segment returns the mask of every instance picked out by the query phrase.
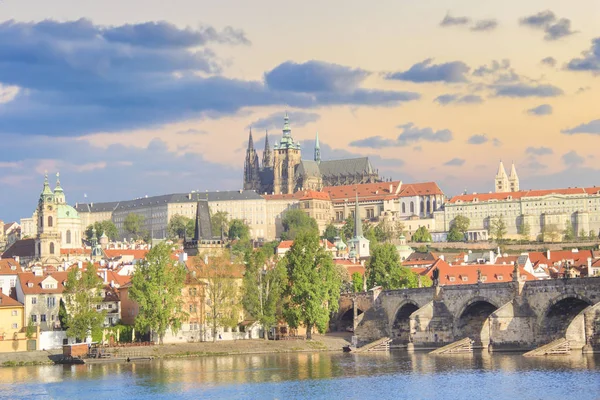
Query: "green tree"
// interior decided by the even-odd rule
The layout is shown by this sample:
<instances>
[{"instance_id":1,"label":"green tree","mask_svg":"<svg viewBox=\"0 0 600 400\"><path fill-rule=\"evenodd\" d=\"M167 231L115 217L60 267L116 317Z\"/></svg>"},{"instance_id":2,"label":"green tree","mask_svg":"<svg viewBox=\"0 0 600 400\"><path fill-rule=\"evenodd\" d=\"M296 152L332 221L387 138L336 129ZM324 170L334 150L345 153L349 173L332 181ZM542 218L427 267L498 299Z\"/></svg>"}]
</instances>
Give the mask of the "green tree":
<instances>
[{"instance_id":1,"label":"green tree","mask_svg":"<svg viewBox=\"0 0 600 400\"><path fill-rule=\"evenodd\" d=\"M224 236L228 236L229 232L229 218L228 213L223 211L219 211L211 215L211 223L213 235L220 237Z\"/></svg>"},{"instance_id":2,"label":"green tree","mask_svg":"<svg viewBox=\"0 0 600 400\"><path fill-rule=\"evenodd\" d=\"M547 242L555 242L559 240L560 238L561 232L559 228L556 224L547 224L549 225L544 225L541 235L542 237L542 241Z\"/></svg>"},{"instance_id":3,"label":"green tree","mask_svg":"<svg viewBox=\"0 0 600 400\"><path fill-rule=\"evenodd\" d=\"M285 213L285 214L282 220L283 230L281 237L282 240L294 240L297 235L302 232L310 232L319 235L319 230L318 225L315 219L311 217L303 211L298 209L294 209Z\"/></svg>"},{"instance_id":4,"label":"green tree","mask_svg":"<svg viewBox=\"0 0 600 400\"><path fill-rule=\"evenodd\" d=\"M125 218L124 223L124 229L126 233L133 235L137 239L146 235L148 235L146 231L143 227L145 219L144 216L137 214L133 213L129 213Z\"/></svg>"},{"instance_id":5,"label":"green tree","mask_svg":"<svg viewBox=\"0 0 600 400\"><path fill-rule=\"evenodd\" d=\"M118 239L118 230L115 224L110 220L105 220L103 221L98 221L93 224L88 225L86 229L85 234L88 240L91 240L93 233L93 229L95 229L97 237L100 237L104 232L108 238L113 241Z\"/></svg>"},{"instance_id":6,"label":"green tree","mask_svg":"<svg viewBox=\"0 0 600 400\"><path fill-rule=\"evenodd\" d=\"M287 322L293 329L302 324L306 327L307 340L312 338L312 330L315 325L320 333L324 333L328 325L330 314L337 311L341 284L339 276L336 272L331 255L320 246L318 234L308 231L302 231L296 237L294 243L281 262L286 266L289 281L286 293L289 299L284 306L284 315Z\"/></svg>"},{"instance_id":7,"label":"green tree","mask_svg":"<svg viewBox=\"0 0 600 400\"><path fill-rule=\"evenodd\" d=\"M89 336L95 334L102 329L106 313L106 310L98 311L96 306L102 302L102 294L103 282L97 274L96 269L92 263L88 263L84 271L78 267L72 268L68 274L63 297L65 298L66 308L69 312L68 323L67 336L75 338L83 341Z\"/></svg>"},{"instance_id":8,"label":"green tree","mask_svg":"<svg viewBox=\"0 0 600 400\"><path fill-rule=\"evenodd\" d=\"M161 243L152 247L144 259L136 268L131 280L130 298L138 304L139 310L135 322L136 330L143 332L150 330L158 335L161 344L164 339L164 335L169 328L174 332L178 332L186 315L182 310L183 306L182 292L186 275L186 267L172 258L172 249L167 243Z\"/></svg>"},{"instance_id":9,"label":"green tree","mask_svg":"<svg viewBox=\"0 0 600 400\"><path fill-rule=\"evenodd\" d=\"M364 280L363 275L358 272L354 272L351 277L352 281L352 291L355 293L362 292L364 287Z\"/></svg>"},{"instance_id":10,"label":"green tree","mask_svg":"<svg viewBox=\"0 0 600 400\"><path fill-rule=\"evenodd\" d=\"M596 234L597 233L593 230L590 230L589 234L588 236L589 240L594 240L600 237L600 235Z\"/></svg>"},{"instance_id":11,"label":"green tree","mask_svg":"<svg viewBox=\"0 0 600 400\"><path fill-rule=\"evenodd\" d=\"M239 301L240 289L236 280L236 266L232 264L230 254L225 253L219 256L210 258L209 257L197 258L199 267L202 271L201 274L206 283L205 292L207 299L207 306L209 311L207 314L207 322L211 328L213 342L217 341L218 333L218 328L227 327L234 327L238 322L239 310ZM206 265L204 259L209 262Z\"/></svg>"},{"instance_id":12,"label":"green tree","mask_svg":"<svg viewBox=\"0 0 600 400\"><path fill-rule=\"evenodd\" d=\"M465 237L454 224L450 229L448 233L447 240L449 242L459 242L464 241Z\"/></svg>"},{"instance_id":13,"label":"green tree","mask_svg":"<svg viewBox=\"0 0 600 400\"><path fill-rule=\"evenodd\" d=\"M278 246L280 242L278 241L269 241L271 242L267 242L263 243L263 245L260 249L263 253L267 259L269 259L274 256L276 249Z\"/></svg>"},{"instance_id":14,"label":"green tree","mask_svg":"<svg viewBox=\"0 0 600 400\"><path fill-rule=\"evenodd\" d=\"M584 240L584 241L588 239L588 235L584 229L581 229L578 236L580 238L578 239Z\"/></svg>"},{"instance_id":15,"label":"green tree","mask_svg":"<svg viewBox=\"0 0 600 400\"><path fill-rule=\"evenodd\" d=\"M492 220L490 228L490 235L498 242L502 242L507 234L507 229L506 225L502 216L498 216Z\"/></svg>"},{"instance_id":16,"label":"green tree","mask_svg":"<svg viewBox=\"0 0 600 400\"><path fill-rule=\"evenodd\" d=\"M432 238L430 233L425 226L420 226L415 232L412 237L412 241L420 243L431 242Z\"/></svg>"},{"instance_id":17,"label":"green tree","mask_svg":"<svg viewBox=\"0 0 600 400\"><path fill-rule=\"evenodd\" d=\"M461 215L457 215L453 220L451 223L451 227L455 227L456 230L462 235L463 239L464 239L469 228L470 224L470 220L468 217Z\"/></svg>"},{"instance_id":18,"label":"green tree","mask_svg":"<svg viewBox=\"0 0 600 400\"><path fill-rule=\"evenodd\" d=\"M268 330L277 322L277 314L278 306L281 302L283 290L287 281L287 274L284 266L280 263L271 263L269 258L267 258L263 252L258 251L250 253L246 258L246 268L243 280L243 292L242 303L245 310L263 326L264 332L264 339L268 341Z\"/></svg>"},{"instance_id":19,"label":"green tree","mask_svg":"<svg viewBox=\"0 0 600 400\"><path fill-rule=\"evenodd\" d=\"M570 220L569 220L565 222L565 227L562 233L563 233L563 239L566 241L570 241L574 240L575 236L574 228L573 225Z\"/></svg>"},{"instance_id":20,"label":"green tree","mask_svg":"<svg viewBox=\"0 0 600 400\"><path fill-rule=\"evenodd\" d=\"M391 275L391 279L392 285L394 289L405 288L409 288L428 287L432 286L432 282L430 278L426 276L421 276L410 269L410 268L402 266L392 268Z\"/></svg>"},{"instance_id":21,"label":"green tree","mask_svg":"<svg viewBox=\"0 0 600 400\"><path fill-rule=\"evenodd\" d=\"M353 238L354 234L355 226L355 222L354 218L350 215L346 219L344 224L341 230L341 235L343 240L346 241L349 239Z\"/></svg>"},{"instance_id":22,"label":"green tree","mask_svg":"<svg viewBox=\"0 0 600 400\"><path fill-rule=\"evenodd\" d=\"M523 219L518 227L518 234L520 235L521 241L528 241L531 233L531 228L528 222Z\"/></svg>"},{"instance_id":23,"label":"green tree","mask_svg":"<svg viewBox=\"0 0 600 400\"><path fill-rule=\"evenodd\" d=\"M187 235L189 237L193 237L194 233L195 225L195 221L192 219L178 214L174 214L171 218L168 224L167 229L170 238L175 239L182 238Z\"/></svg>"},{"instance_id":24,"label":"green tree","mask_svg":"<svg viewBox=\"0 0 600 400\"><path fill-rule=\"evenodd\" d=\"M363 236L367 239L369 240L371 246L372 246L378 243L379 241L376 231L376 226L368 222L364 222L366 223L363 223Z\"/></svg>"},{"instance_id":25,"label":"green tree","mask_svg":"<svg viewBox=\"0 0 600 400\"><path fill-rule=\"evenodd\" d=\"M396 233L393 225L389 222L384 219L374 228L376 238L378 242L383 243L388 243L392 241L396 237Z\"/></svg>"},{"instance_id":26,"label":"green tree","mask_svg":"<svg viewBox=\"0 0 600 400\"><path fill-rule=\"evenodd\" d=\"M405 227L404 223L400 221L396 221L394 225L394 229L396 238L399 239L403 236L404 236L405 231Z\"/></svg>"},{"instance_id":27,"label":"green tree","mask_svg":"<svg viewBox=\"0 0 600 400\"><path fill-rule=\"evenodd\" d=\"M371 288L377 286L381 286L385 289L393 289L395 288L392 282L392 270L400 266L400 261L398 253L394 245L390 244L380 244L372 247L370 252L371 254L370 258L366 265L367 287Z\"/></svg>"},{"instance_id":28,"label":"green tree","mask_svg":"<svg viewBox=\"0 0 600 400\"><path fill-rule=\"evenodd\" d=\"M59 304L59 309L58 318L62 329L65 330L68 328L68 314L67 312L65 303L63 298L61 298Z\"/></svg>"},{"instance_id":29,"label":"green tree","mask_svg":"<svg viewBox=\"0 0 600 400\"><path fill-rule=\"evenodd\" d=\"M229 226L228 236L230 240L248 241L250 238L250 229L248 225L244 221L240 219L232 219Z\"/></svg>"},{"instance_id":30,"label":"green tree","mask_svg":"<svg viewBox=\"0 0 600 400\"><path fill-rule=\"evenodd\" d=\"M339 233L338 229L332 224L331 223L326 226L324 233L322 237L333 243L334 242L336 237L338 237Z\"/></svg>"}]
</instances>

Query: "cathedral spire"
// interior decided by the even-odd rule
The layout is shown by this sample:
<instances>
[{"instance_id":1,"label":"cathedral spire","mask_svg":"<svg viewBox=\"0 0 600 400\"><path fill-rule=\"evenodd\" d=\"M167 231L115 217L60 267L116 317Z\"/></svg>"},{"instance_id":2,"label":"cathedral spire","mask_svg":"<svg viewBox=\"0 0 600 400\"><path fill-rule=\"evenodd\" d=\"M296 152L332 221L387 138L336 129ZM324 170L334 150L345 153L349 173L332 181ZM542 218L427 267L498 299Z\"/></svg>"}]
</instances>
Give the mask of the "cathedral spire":
<instances>
[{"instance_id":1,"label":"cathedral spire","mask_svg":"<svg viewBox=\"0 0 600 400\"><path fill-rule=\"evenodd\" d=\"M271 150L269 142L268 131L267 129L265 137L265 146L263 154L263 158L262 165L263 163L263 168L267 168L272 167L271 156Z\"/></svg>"},{"instance_id":2,"label":"cathedral spire","mask_svg":"<svg viewBox=\"0 0 600 400\"><path fill-rule=\"evenodd\" d=\"M289 122L289 117L287 111L286 111L284 116L284 120L283 135L286 136L291 136L291 130Z\"/></svg>"},{"instance_id":3,"label":"cathedral spire","mask_svg":"<svg viewBox=\"0 0 600 400\"><path fill-rule=\"evenodd\" d=\"M509 183L509 179L507 175L502 161L500 161L497 174L495 178L495 192L499 193L506 192L510 191Z\"/></svg>"},{"instance_id":4,"label":"cathedral spire","mask_svg":"<svg viewBox=\"0 0 600 400\"><path fill-rule=\"evenodd\" d=\"M355 209L355 238L361 237L363 236L362 223L359 212L358 187L357 189L356 187Z\"/></svg>"},{"instance_id":5,"label":"cathedral spire","mask_svg":"<svg viewBox=\"0 0 600 400\"><path fill-rule=\"evenodd\" d=\"M51 195L53 194L50 188L49 183L47 171L45 174L42 195Z\"/></svg>"},{"instance_id":6,"label":"cathedral spire","mask_svg":"<svg viewBox=\"0 0 600 400\"><path fill-rule=\"evenodd\" d=\"M321 156L319 139L318 130L316 133L315 145L314 154L314 161L318 163L320 163L321 159Z\"/></svg>"},{"instance_id":7,"label":"cathedral spire","mask_svg":"<svg viewBox=\"0 0 600 400\"><path fill-rule=\"evenodd\" d=\"M511 167L511 171L508 180L509 180L510 190L511 192L515 192L520 190L519 178L518 177L515 166L514 162L513 162Z\"/></svg>"},{"instance_id":8,"label":"cathedral spire","mask_svg":"<svg viewBox=\"0 0 600 400\"><path fill-rule=\"evenodd\" d=\"M253 149L254 147L252 133L251 127L250 126L249 134L248 149Z\"/></svg>"}]
</instances>

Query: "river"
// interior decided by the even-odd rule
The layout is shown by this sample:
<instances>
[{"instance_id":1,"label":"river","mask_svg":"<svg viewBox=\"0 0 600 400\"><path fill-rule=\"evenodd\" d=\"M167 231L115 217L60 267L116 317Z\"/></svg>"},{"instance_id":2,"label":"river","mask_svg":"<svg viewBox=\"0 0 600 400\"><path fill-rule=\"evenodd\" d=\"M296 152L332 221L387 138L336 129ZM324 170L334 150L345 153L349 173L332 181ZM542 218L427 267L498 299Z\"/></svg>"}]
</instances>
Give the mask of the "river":
<instances>
[{"instance_id":1,"label":"river","mask_svg":"<svg viewBox=\"0 0 600 400\"><path fill-rule=\"evenodd\" d=\"M484 354L449 356L434 356L418 353L394 352L382 354L353 354L321 352L229 356L162 360L132 364L116 364L61 366L43 366L0 368L0 398L15 399L153 399L367 399L511 399L600 399L600 355L578 355L537 358L526 358L519 354Z\"/></svg>"}]
</instances>

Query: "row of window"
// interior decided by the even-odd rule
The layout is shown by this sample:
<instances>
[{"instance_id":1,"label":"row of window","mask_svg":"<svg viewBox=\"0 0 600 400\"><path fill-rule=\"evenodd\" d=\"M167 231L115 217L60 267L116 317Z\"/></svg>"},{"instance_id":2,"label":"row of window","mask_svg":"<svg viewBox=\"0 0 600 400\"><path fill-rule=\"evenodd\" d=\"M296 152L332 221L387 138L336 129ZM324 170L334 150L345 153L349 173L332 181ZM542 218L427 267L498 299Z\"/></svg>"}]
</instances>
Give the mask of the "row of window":
<instances>
[{"instance_id":1,"label":"row of window","mask_svg":"<svg viewBox=\"0 0 600 400\"><path fill-rule=\"evenodd\" d=\"M46 300L46 304L48 308L52 308L56 306L56 298L54 297L47 297ZM34 305L38 303L37 300L38 300L37 297L32 297L31 300L31 304Z\"/></svg>"},{"instance_id":2,"label":"row of window","mask_svg":"<svg viewBox=\"0 0 600 400\"><path fill-rule=\"evenodd\" d=\"M31 322L33 323L37 323L38 321L38 315L39 317L39 322L47 322L47 315L45 314L38 314L40 315L35 314L31 314ZM50 319L50 321L54 322L59 320L55 314L51 314Z\"/></svg>"}]
</instances>

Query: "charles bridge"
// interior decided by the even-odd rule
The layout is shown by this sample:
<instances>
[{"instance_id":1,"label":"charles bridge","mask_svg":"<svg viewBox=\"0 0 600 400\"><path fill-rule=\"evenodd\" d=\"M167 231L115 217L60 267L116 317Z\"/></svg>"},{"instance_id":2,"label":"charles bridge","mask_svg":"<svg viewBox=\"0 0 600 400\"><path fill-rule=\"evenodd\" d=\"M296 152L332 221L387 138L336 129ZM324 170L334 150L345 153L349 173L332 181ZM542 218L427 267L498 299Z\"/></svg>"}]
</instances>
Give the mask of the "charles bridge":
<instances>
[{"instance_id":1,"label":"charles bridge","mask_svg":"<svg viewBox=\"0 0 600 400\"><path fill-rule=\"evenodd\" d=\"M376 289L362 293L341 295L338 314L331 321L332 329L345 330L352 328L359 345L385 337L392 338L394 345L414 350L436 349L468 337L473 341L473 347L486 348L492 351L525 351L537 348L561 338L568 340L571 349L590 351L600 351L600 277L560 279L520 282L516 280L503 283L485 283L383 291Z\"/></svg>"}]
</instances>

